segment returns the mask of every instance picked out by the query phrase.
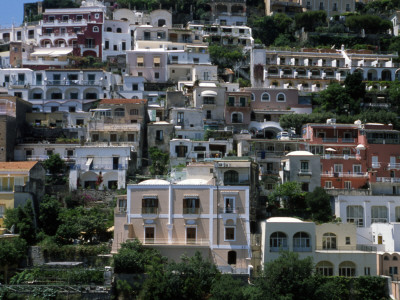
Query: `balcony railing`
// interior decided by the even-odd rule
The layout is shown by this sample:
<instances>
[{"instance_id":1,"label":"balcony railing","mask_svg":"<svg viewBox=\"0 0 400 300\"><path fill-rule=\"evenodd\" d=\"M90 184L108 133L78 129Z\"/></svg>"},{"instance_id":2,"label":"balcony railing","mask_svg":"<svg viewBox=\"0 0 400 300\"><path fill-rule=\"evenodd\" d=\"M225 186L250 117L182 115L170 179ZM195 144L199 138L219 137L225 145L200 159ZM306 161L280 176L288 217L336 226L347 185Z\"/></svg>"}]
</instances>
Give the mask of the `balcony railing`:
<instances>
[{"instance_id":1,"label":"balcony railing","mask_svg":"<svg viewBox=\"0 0 400 300\"><path fill-rule=\"evenodd\" d=\"M326 154L321 157L323 159L346 159L344 160L351 159L356 159L357 157L356 155L340 154L342 155L338 154Z\"/></svg>"},{"instance_id":2,"label":"balcony railing","mask_svg":"<svg viewBox=\"0 0 400 300\"><path fill-rule=\"evenodd\" d=\"M158 214L158 207L142 207L142 214Z\"/></svg>"},{"instance_id":3,"label":"balcony railing","mask_svg":"<svg viewBox=\"0 0 400 300\"><path fill-rule=\"evenodd\" d=\"M338 142L338 138L323 138L323 140L322 138L323 142L328 143L336 143Z\"/></svg>"},{"instance_id":4,"label":"balcony railing","mask_svg":"<svg viewBox=\"0 0 400 300\"><path fill-rule=\"evenodd\" d=\"M9 192L7 193L12 192L14 191L13 188L13 187L0 187L0 192Z\"/></svg>"},{"instance_id":5,"label":"balcony railing","mask_svg":"<svg viewBox=\"0 0 400 300\"><path fill-rule=\"evenodd\" d=\"M299 169L298 175L312 175L312 170L310 169Z\"/></svg>"},{"instance_id":6,"label":"balcony railing","mask_svg":"<svg viewBox=\"0 0 400 300\"><path fill-rule=\"evenodd\" d=\"M321 177L368 177L368 172L331 172L327 172L325 173L321 173Z\"/></svg>"},{"instance_id":7,"label":"balcony railing","mask_svg":"<svg viewBox=\"0 0 400 300\"><path fill-rule=\"evenodd\" d=\"M390 168L388 169L400 169L400 163L389 163L388 167Z\"/></svg>"},{"instance_id":8,"label":"balcony railing","mask_svg":"<svg viewBox=\"0 0 400 300\"><path fill-rule=\"evenodd\" d=\"M400 178L398 177L377 177L376 181L379 182L396 183L400 183Z\"/></svg>"},{"instance_id":9,"label":"balcony railing","mask_svg":"<svg viewBox=\"0 0 400 300\"><path fill-rule=\"evenodd\" d=\"M200 208L192 207L188 208L183 208L183 214L199 214L200 212Z\"/></svg>"},{"instance_id":10,"label":"balcony railing","mask_svg":"<svg viewBox=\"0 0 400 300\"><path fill-rule=\"evenodd\" d=\"M226 208L221 208L217 211L219 211L219 213L230 214L236 214L240 211L239 210L238 208L230 208L224 207Z\"/></svg>"},{"instance_id":11,"label":"balcony railing","mask_svg":"<svg viewBox=\"0 0 400 300\"><path fill-rule=\"evenodd\" d=\"M143 240L140 240L144 243L142 244L160 245L164 245L168 246L168 245L172 246L179 245L186 245L190 244L191 245L204 246L208 246L209 244L209 239L201 239L197 238L195 239L191 238L187 238L181 237L183 238L169 240L164 238L147 238ZM130 240L134 240L132 239L127 239Z\"/></svg>"},{"instance_id":12,"label":"balcony railing","mask_svg":"<svg viewBox=\"0 0 400 300\"><path fill-rule=\"evenodd\" d=\"M372 162L371 167L374 168L380 168L381 167L381 163L379 162Z\"/></svg>"},{"instance_id":13,"label":"balcony railing","mask_svg":"<svg viewBox=\"0 0 400 300\"><path fill-rule=\"evenodd\" d=\"M312 250L311 246L305 247L295 247L294 245L293 250L295 252L311 252Z\"/></svg>"}]
</instances>

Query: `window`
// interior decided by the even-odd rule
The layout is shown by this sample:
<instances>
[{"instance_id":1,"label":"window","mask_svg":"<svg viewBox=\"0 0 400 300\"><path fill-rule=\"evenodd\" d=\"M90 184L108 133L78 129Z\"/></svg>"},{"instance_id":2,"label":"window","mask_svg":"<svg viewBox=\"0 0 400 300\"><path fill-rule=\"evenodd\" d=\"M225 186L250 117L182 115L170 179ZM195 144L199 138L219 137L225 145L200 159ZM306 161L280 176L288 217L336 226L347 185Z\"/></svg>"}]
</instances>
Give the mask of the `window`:
<instances>
[{"instance_id":1,"label":"window","mask_svg":"<svg viewBox=\"0 0 400 300\"><path fill-rule=\"evenodd\" d=\"M335 173L339 174L343 172L343 165L341 164L334 164L334 173Z\"/></svg>"},{"instance_id":2,"label":"window","mask_svg":"<svg viewBox=\"0 0 400 300\"><path fill-rule=\"evenodd\" d=\"M157 130L156 133L156 141L163 141L163 130Z\"/></svg>"},{"instance_id":3,"label":"window","mask_svg":"<svg viewBox=\"0 0 400 300\"><path fill-rule=\"evenodd\" d=\"M335 11L337 11L337 3L334 3L333 6L332 10Z\"/></svg>"},{"instance_id":4,"label":"window","mask_svg":"<svg viewBox=\"0 0 400 300\"><path fill-rule=\"evenodd\" d=\"M311 250L311 243L309 234L305 232L297 232L293 237L293 251L302 252L312 251Z\"/></svg>"},{"instance_id":5,"label":"window","mask_svg":"<svg viewBox=\"0 0 400 300\"><path fill-rule=\"evenodd\" d=\"M157 32L157 39L165 39L165 32L159 31L161 32Z\"/></svg>"},{"instance_id":6,"label":"window","mask_svg":"<svg viewBox=\"0 0 400 300\"><path fill-rule=\"evenodd\" d=\"M395 256L393 256L392 260L395 261L397 261L399 259Z\"/></svg>"},{"instance_id":7,"label":"window","mask_svg":"<svg viewBox=\"0 0 400 300\"><path fill-rule=\"evenodd\" d=\"M229 197L225 197L224 200L224 213L234 213L236 212L235 205L235 198Z\"/></svg>"},{"instance_id":8,"label":"window","mask_svg":"<svg viewBox=\"0 0 400 300\"><path fill-rule=\"evenodd\" d=\"M125 51L126 49L126 43L124 40L122 43L122 51Z\"/></svg>"},{"instance_id":9,"label":"window","mask_svg":"<svg viewBox=\"0 0 400 300\"><path fill-rule=\"evenodd\" d=\"M235 97L228 97L228 106L234 106L235 101Z\"/></svg>"},{"instance_id":10,"label":"window","mask_svg":"<svg viewBox=\"0 0 400 300\"><path fill-rule=\"evenodd\" d=\"M336 235L333 233L325 233L323 236L322 245L323 243L323 249L327 250L330 249L337 249L336 246Z\"/></svg>"},{"instance_id":11,"label":"window","mask_svg":"<svg viewBox=\"0 0 400 300\"><path fill-rule=\"evenodd\" d=\"M42 99L42 93L33 93L33 97L31 98L36 99Z\"/></svg>"},{"instance_id":12,"label":"window","mask_svg":"<svg viewBox=\"0 0 400 300\"><path fill-rule=\"evenodd\" d=\"M158 212L158 197L156 196L143 196L142 201L142 214L157 214Z\"/></svg>"},{"instance_id":13,"label":"window","mask_svg":"<svg viewBox=\"0 0 400 300\"><path fill-rule=\"evenodd\" d=\"M34 39L34 30L29 30L28 33L28 38L30 39Z\"/></svg>"},{"instance_id":14,"label":"window","mask_svg":"<svg viewBox=\"0 0 400 300\"><path fill-rule=\"evenodd\" d=\"M400 222L400 206L396 206L395 209L395 222Z\"/></svg>"},{"instance_id":15,"label":"window","mask_svg":"<svg viewBox=\"0 0 400 300\"><path fill-rule=\"evenodd\" d=\"M0 218L3 218L4 217L5 209L5 205L0 205Z\"/></svg>"},{"instance_id":16,"label":"window","mask_svg":"<svg viewBox=\"0 0 400 300\"><path fill-rule=\"evenodd\" d=\"M135 135L133 134L128 134L128 142L134 142L135 140Z\"/></svg>"},{"instance_id":17,"label":"window","mask_svg":"<svg viewBox=\"0 0 400 300\"><path fill-rule=\"evenodd\" d=\"M71 92L70 95L70 99L78 99L78 93L76 92Z\"/></svg>"},{"instance_id":18,"label":"window","mask_svg":"<svg viewBox=\"0 0 400 300\"><path fill-rule=\"evenodd\" d=\"M93 32L99 32L99 27L98 26L94 26L93 28Z\"/></svg>"},{"instance_id":19,"label":"window","mask_svg":"<svg viewBox=\"0 0 400 300\"><path fill-rule=\"evenodd\" d=\"M132 89L133 91L137 91L139 89L138 84L132 84Z\"/></svg>"},{"instance_id":20,"label":"window","mask_svg":"<svg viewBox=\"0 0 400 300\"><path fill-rule=\"evenodd\" d=\"M76 107L74 106L69 106L68 109L69 107L69 112L76 112Z\"/></svg>"},{"instance_id":21,"label":"window","mask_svg":"<svg viewBox=\"0 0 400 300\"><path fill-rule=\"evenodd\" d=\"M245 107L246 106L246 102L247 102L245 97L240 97L239 101L240 103L240 107Z\"/></svg>"},{"instance_id":22,"label":"window","mask_svg":"<svg viewBox=\"0 0 400 300\"><path fill-rule=\"evenodd\" d=\"M122 29L121 28L117 28L116 31L118 33L122 33Z\"/></svg>"},{"instance_id":23,"label":"window","mask_svg":"<svg viewBox=\"0 0 400 300\"><path fill-rule=\"evenodd\" d=\"M59 109L57 106L51 106L51 112L57 112Z\"/></svg>"},{"instance_id":24,"label":"window","mask_svg":"<svg viewBox=\"0 0 400 300\"><path fill-rule=\"evenodd\" d=\"M346 207L347 223L352 223L356 224L357 227L362 227L364 226L363 217L364 213L363 212L363 207L361 206L348 206Z\"/></svg>"},{"instance_id":25,"label":"window","mask_svg":"<svg viewBox=\"0 0 400 300\"><path fill-rule=\"evenodd\" d=\"M161 59L160 57L153 57L153 66L156 67L160 67L160 63Z\"/></svg>"},{"instance_id":26,"label":"window","mask_svg":"<svg viewBox=\"0 0 400 300\"><path fill-rule=\"evenodd\" d=\"M353 166L353 173L359 174L363 171L361 171L362 169L361 165L355 164Z\"/></svg>"},{"instance_id":27,"label":"window","mask_svg":"<svg viewBox=\"0 0 400 300\"><path fill-rule=\"evenodd\" d=\"M183 203L183 214L199 214L199 202L200 202L198 197L190 196L184 196Z\"/></svg>"},{"instance_id":28,"label":"window","mask_svg":"<svg viewBox=\"0 0 400 300\"><path fill-rule=\"evenodd\" d=\"M316 271L320 274L324 276L333 276L333 265L331 262L325 261L320 261L316 266Z\"/></svg>"},{"instance_id":29,"label":"window","mask_svg":"<svg viewBox=\"0 0 400 300\"><path fill-rule=\"evenodd\" d=\"M46 155L49 156L53 155L54 151L52 149L48 149L47 151L46 149Z\"/></svg>"},{"instance_id":30,"label":"window","mask_svg":"<svg viewBox=\"0 0 400 300\"><path fill-rule=\"evenodd\" d=\"M231 118L231 122L234 123L243 123L243 117L242 113L238 112L234 112L233 114L232 112Z\"/></svg>"},{"instance_id":31,"label":"window","mask_svg":"<svg viewBox=\"0 0 400 300\"><path fill-rule=\"evenodd\" d=\"M346 262L342 262L339 266L339 276L353 277L356 276L356 271L355 264L352 262L348 261Z\"/></svg>"},{"instance_id":32,"label":"window","mask_svg":"<svg viewBox=\"0 0 400 300\"><path fill-rule=\"evenodd\" d=\"M224 184L227 185L231 185L238 184L239 182L239 177L238 172L233 170L229 170L229 171L224 172Z\"/></svg>"},{"instance_id":33,"label":"window","mask_svg":"<svg viewBox=\"0 0 400 300\"><path fill-rule=\"evenodd\" d=\"M346 237L345 240L346 245L350 245L351 244L351 240L350 237Z\"/></svg>"},{"instance_id":34,"label":"window","mask_svg":"<svg viewBox=\"0 0 400 300\"><path fill-rule=\"evenodd\" d=\"M159 19L158 22L158 27L162 27L162 26L166 25L166 23L165 19Z\"/></svg>"},{"instance_id":35,"label":"window","mask_svg":"<svg viewBox=\"0 0 400 300\"><path fill-rule=\"evenodd\" d=\"M203 96L203 103L206 104L215 104L215 98L213 97L209 97L205 96L204 98Z\"/></svg>"},{"instance_id":36,"label":"window","mask_svg":"<svg viewBox=\"0 0 400 300\"><path fill-rule=\"evenodd\" d=\"M367 276L371 275L370 267L364 267L364 275Z\"/></svg>"},{"instance_id":37,"label":"window","mask_svg":"<svg viewBox=\"0 0 400 300\"><path fill-rule=\"evenodd\" d=\"M225 227L225 241L235 241L235 227Z\"/></svg>"},{"instance_id":38,"label":"window","mask_svg":"<svg viewBox=\"0 0 400 300\"><path fill-rule=\"evenodd\" d=\"M140 67L144 67L144 57L142 56L138 56L137 59L137 66Z\"/></svg>"},{"instance_id":39,"label":"window","mask_svg":"<svg viewBox=\"0 0 400 300\"><path fill-rule=\"evenodd\" d=\"M131 109L130 111L130 115L138 115L138 109Z\"/></svg>"},{"instance_id":40,"label":"window","mask_svg":"<svg viewBox=\"0 0 400 300\"><path fill-rule=\"evenodd\" d=\"M160 77L160 73L159 72L155 72L154 75L154 76L155 79L159 79Z\"/></svg>"},{"instance_id":41,"label":"window","mask_svg":"<svg viewBox=\"0 0 400 300\"><path fill-rule=\"evenodd\" d=\"M261 101L270 101L270 95L267 93L263 93L261 97Z\"/></svg>"},{"instance_id":42,"label":"window","mask_svg":"<svg viewBox=\"0 0 400 300\"><path fill-rule=\"evenodd\" d=\"M42 74L36 74L36 85L42 85Z\"/></svg>"},{"instance_id":43,"label":"window","mask_svg":"<svg viewBox=\"0 0 400 300\"><path fill-rule=\"evenodd\" d=\"M195 64L199 64L199 58L193 58L193 63Z\"/></svg>"},{"instance_id":44,"label":"window","mask_svg":"<svg viewBox=\"0 0 400 300\"><path fill-rule=\"evenodd\" d=\"M184 123L184 112L178 112L177 115L177 124L179 125L183 125Z\"/></svg>"},{"instance_id":45,"label":"window","mask_svg":"<svg viewBox=\"0 0 400 300\"><path fill-rule=\"evenodd\" d=\"M211 110L207 110L206 113L206 119L212 119L212 117Z\"/></svg>"},{"instance_id":46,"label":"window","mask_svg":"<svg viewBox=\"0 0 400 300\"><path fill-rule=\"evenodd\" d=\"M397 266L393 267L389 267L389 274L392 275L396 275L398 274L398 270Z\"/></svg>"},{"instance_id":47,"label":"window","mask_svg":"<svg viewBox=\"0 0 400 300\"><path fill-rule=\"evenodd\" d=\"M147 244L152 244L154 243L155 235L155 228L153 227L145 227L145 239L144 243Z\"/></svg>"},{"instance_id":48,"label":"window","mask_svg":"<svg viewBox=\"0 0 400 300\"><path fill-rule=\"evenodd\" d=\"M286 100L285 94L281 93L279 93L276 98L276 101L279 102L285 102Z\"/></svg>"},{"instance_id":49,"label":"window","mask_svg":"<svg viewBox=\"0 0 400 300\"><path fill-rule=\"evenodd\" d=\"M73 157L74 155L74 150L67 150L67 157Z\"/></svg>"},{"instance_id":50,"label":"window","mask_svg":"<svg viewBox=\"0 0 400 300\"><path fill-rule=\"evenodd\" d=\"M285 233L281 232L275 232L271 234L270 239L270 252L278 252L282 249L284 250L288 250L287 237Z\"/></svg>"},{"instance_id":51,"label":"window","mask_svg":"<svg viewBox=\"0 0 400 300\"><path fill-rule=\"evenodd\" d=\"M325 181L325 188L328 189L332 188L332 181Z\"/></svg>"},{"instance_id":52,"label":"window","mask_svg":"<svg viewBox=\"0 0 400 300\"><path fill-rule=\"evenodd\" d=\"M344 181L344 188L347 189L351 189L351 181Z\"/></svg>"},{"instance_id":53,"label":"window","mask_svg":"<svg viewBox=\"0 0 400 300\"><path fill-rule=\"evenodd\" d=\"M235 265L237 260L237 255L236 251L228 251L228 264L231 265Z\"/></svg>"},{"instance_id":54,"label":"window","mask_svg":"<svg viewBox=\"0 0 400 300\"><path fill-rule=\"evenodd\" d=\"M308 173L310 171L309 168L309 161L301 161L301 170L299 170L303 173Z\"/></svg>"},{"instance_id":55,"label":"window","mask_svg":"<svg viewBox=\"0 0 400 300\"><path fill-rule=\"evenodd\" d=\"M371 209L371 223L387 223L388 221L387 217L388 219L387 207L383 206L372 206Z\"/></svg>"},{"instance_id":56,"label":"window","mask_svg":"<svg viewBox=\"0 0 400 300\"><path fill-rule=\"evenodd\" d=\"M117 134L110 134L110 142L117 142Z\"/></svg>"},{"instance_id":57,"label":"window","mask_svg":"<svg viewBox=\"0 0 400 300\"><path fill-rule=\"evenodd\" d=\"M100 18L100 14L98 13L95 14L95 19L99 19Z\"/></svg>"},{"instance_id":58,"label":"window","mask_svg":"<svg viewBox=\"0 0 400 300\"><path fill-rule=\"evenodd\" d=\"M322 2L320 2L319 6L319 10L324 10L324 3Z\"/></svg>"},{"instance_id":59,"label":"window","mask_svg":"<svg viewBox=\"0 0 400 300\"><path fill-rule=\"evenodd\" d=\"M301 185L301 187L302 191L307 192L309 192L309 183L305 182L304 181Z\"/></svg>"},{"instance_id":60,"label":"window","mask_svg":"<svg viewBox=\"0 0 400 300\"><path fill-rule=\"evenodd\" d=\"M251 93L251 101L255 101L255 94L253 93Z\"/></svg>"},{"instance_id":61,"label":"window","mask_svg":"<svg viewBox=\"0 0 400 300\"><path fill-rule=\"evenodd\" d=\"M346 11L349 12L350 10L350 4L346 4Z\"/></svg>"},{"instance_id":62,"label":"window","mask_svg":"<svg viewBox=\"0 0 400 300\"><path fill-rule=\"evenodd\" d=\"M180 145L175 147L175 151L177 155L177 157L186 157L187 151L188 151L188 147L183 145Z\"/></svg>"},{"instance_id":63,"label":"window","mask_svg":"<svg viewBox=\"0 0 400 300\"><path fill-rule=\"evenodd\" d=\"M106 30L108 32L112 32L112 28L111 27L107 27Z\"/></svg>"},{"instance_id":64,"label":"window","mask_svg":"<svg viewBox=\"0 0 400 300\"><path fill-rule=\"evenodd\" d=\"M118 108L114 110L114 116L117 117L124 117L125 115L125 109L123 108Z\"/></svg>"}]
</instances>

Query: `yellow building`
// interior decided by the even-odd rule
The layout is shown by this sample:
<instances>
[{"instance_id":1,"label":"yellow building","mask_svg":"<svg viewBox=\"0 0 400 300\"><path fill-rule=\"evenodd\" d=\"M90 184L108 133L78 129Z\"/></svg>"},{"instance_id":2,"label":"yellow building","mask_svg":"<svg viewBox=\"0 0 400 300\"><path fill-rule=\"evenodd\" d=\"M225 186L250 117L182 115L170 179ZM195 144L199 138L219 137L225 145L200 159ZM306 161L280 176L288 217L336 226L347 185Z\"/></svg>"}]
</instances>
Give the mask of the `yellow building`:
<instances>
[{"instance_id":1,"label":"yellow building","mask_svg":"<svg viewBox=\"0 0 400 300\"><path fill-rule=\"evenodd\" d=\"M22 201L26 201L29 197L27 197L23 194L29 194L31 195L29 185L30 181L35 181L39 191L41 187L37 185L38 178L44 184L44 178L45 172L43 167L37 161L21 161L19 162L0 162L0 227L3 227L3 219L6 208L14 208L23 203L21 203L16 195L18 194L23 195Z\"/></svg>"}]
</instances>

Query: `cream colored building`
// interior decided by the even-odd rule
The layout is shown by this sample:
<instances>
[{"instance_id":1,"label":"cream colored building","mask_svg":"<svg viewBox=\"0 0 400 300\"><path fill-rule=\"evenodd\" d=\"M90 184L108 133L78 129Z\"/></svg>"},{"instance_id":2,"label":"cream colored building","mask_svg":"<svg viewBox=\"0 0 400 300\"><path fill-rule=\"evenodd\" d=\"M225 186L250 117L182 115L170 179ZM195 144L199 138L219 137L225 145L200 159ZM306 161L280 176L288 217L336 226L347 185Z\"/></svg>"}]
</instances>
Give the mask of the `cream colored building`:
<instances>
[{"instance_id":1,"label":"cream colored building","mask_svg":"<svg viewBox=\"0 0 400 300\"><path fill-rule=\"evenodd\" d=\"M197 179L188 179L174 183L163 180L149 180L127 187L127 201L120 200L115 214L115 226L113 248L113 253L118 250L121 243L134 239L138 239L145 245L158 249L161 254L177 262L182 254L193 255L196 251L200 251L204 257L213 261L222 272L248 274L251 268L250 225L250 209L249 204L250 186L220 186L216 184L209 167L207 167L208 175L203 177L205 171L201 169Z\"/></svg>"},{"instance_id":2,"label":"cream colored building","mask_svg":"<svg viewBox=\"0 0 400 300\"><path fill-rule=\"evenodd\" d=\"M261 224L262 237L261 235L262 251L261 257L263 262L269 262L279 257L279 250L287 250L295 252L299 254L300 258L311 256L315 265L317 271L326 276L346 276L350 277L368 275L377 275L377 252L372 250L376 248L357 244L357 233L355 224L331 223L326 223L317 225L313 222L305 222L295 218L283 217L270 218Z\"/></svg>"}]
</instances>

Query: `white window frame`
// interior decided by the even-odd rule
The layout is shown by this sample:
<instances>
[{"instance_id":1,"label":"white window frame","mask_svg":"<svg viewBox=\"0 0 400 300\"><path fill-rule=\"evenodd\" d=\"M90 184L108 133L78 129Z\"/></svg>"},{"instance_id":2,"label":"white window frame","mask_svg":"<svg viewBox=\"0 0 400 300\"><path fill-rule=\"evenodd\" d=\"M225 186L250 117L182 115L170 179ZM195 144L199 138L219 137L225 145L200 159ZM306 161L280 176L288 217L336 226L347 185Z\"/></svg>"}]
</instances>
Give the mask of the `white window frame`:
<instances>
[{"instance_id":1,"label":"white window frame","mask_svg":"<svg viewBox=\"0 0 400 300\"><path fill-rule=\"evenodd\" d=\"M334 173L343 173L343 164L334 164Z\"/></svg>"},{"instance_id":2,"label":"white window frame","mask_svg":"<svg viewBox=\"0 0 400 300\"><path fill-rule=\"evenodd\" d=\"M229 196L225 196L224 199L224 213L227 213L227 200L232 200L232 204L233 203L230 208L232 211L233 213L236 209L235 208L236 201L235 197Z\"/></svg>"},{"instance_id":3,"label":"white window frame","mask_svg":"<svg viewBox=\"0 0 400 300\"><path fill-rule=\"evenodd\" d=\"M276 102L286 102L286 95L283 93L278 93L276 96ZM285 100L279 100L279 96L282 95L283 95L283 99Z\"/></svg>"},{"instance_id":4,"label":"white window frame","mask_svg":"<svg viewBox=\"0 0 400 300\"><path fill-rule=\"evenodd\" d=\"M359 205L348 205L346 208L346 222L348 223L352 223L356 224L357 227L364 227L364 210L363 206Z\"/></svg>"},{"instance_id":5,"label":"white window frame","mask_svg":"<svg viewBox=\"0 0 400 300\"><path fill-rule=\"evenodd\" d=\"M353 173L359 174L357 173L362 173L362 165L360 164L353 164ZM360 170L357 170L358 169Z\"/></svg>"},{"instance_id":6,"label":"white window frame","mask_svg":"<svg viewBox=\"0 0 400 300\"><path fill-rule=\"evenodd\" d=\"M270 102L271 101L271 97L269 93L265 92L261 95L261 102ZM268 100L263 100L264 95L268 95Z\"/></svg>"},{"instance_id":7,"label":"white window frame","mask_svg":"<svg viewBox=\"0 0 400 300\"><path fill-rule=\"evenodd\" d=\"M344 181L344 189L351 189L352 188L351 181Z\"/></svg>"},{"instance_id":8,"label":"white window frame","mask_svg":"<svg viewBox=\"0 0 400 300\"><path fill-rule=\"evenodd\" d=\"M239 116L240 114L241 122L237 122L233 124L240 124L244 123L243 113L241 112L240 112L235 111L231 113L231 123L233 123L233 118L234 114L237 114Z\"/></svg>"},{"instance_id":9,"label":"white window frame","mask_svg":"<svg viewBox=\"0 0 400 300\"><path fill-rule=\"evenodd\" d=\"M374 223L388 223L388 209L386 206L382 205L378 205L374 206L371 206L371 224ZM373 214L373 213L375 213L374 217ZM385 214L382 213L385 212ZM377 216L376 214L377 212Z\"/></svg>"},{"instance_id":10,"label":"white window frame","mask_svg":"<svg viewBox=\"0 0 400 300\"><path fill-rule=\"evenodd\" d=\"M95 13L95 19L99 19L100 17L100 13Z\"/></svg>"},{"instance_id":11,"label":"white window frame","mask_svg":"<svg viewBox=\"0 0 400 300\"><path fill-rule=\"evenodd\" d=\"M94 26L93 28L93 32L99 32L99 27L98 26Z\"/></svg>"},{"instance_id":12,"label":"white window frame","mask_svg":"<svg viewBox=\"0 0 400 300\"><path fill-rule=\"evenodd\" d=\"M254 93L251 93L251 101L255 101L256 97Z\"/></svg>"},{"instance_id":13,"label":"white window frame","mask_svg":"<svg viewBox=\"0 0 400 300\"><path fill-rule=\"evenodd\" d=\"M225 226L224 231L224 241L227 242L232 242L236 241L236 226ZM234 231L234 238L232 239L226 239L226 230L229 229L233 229Z\"/></svg>"},{"instance_id":14,"label":"white window frame","mask_svg":"<svg viewBox=\"0 0 400 300\"><path fill-rule=\"evenodd\" d=\"M325 181L325 186L323 186L327 189L331 189L332 187L332 181Z\"/></svg>"}]
</instances>

